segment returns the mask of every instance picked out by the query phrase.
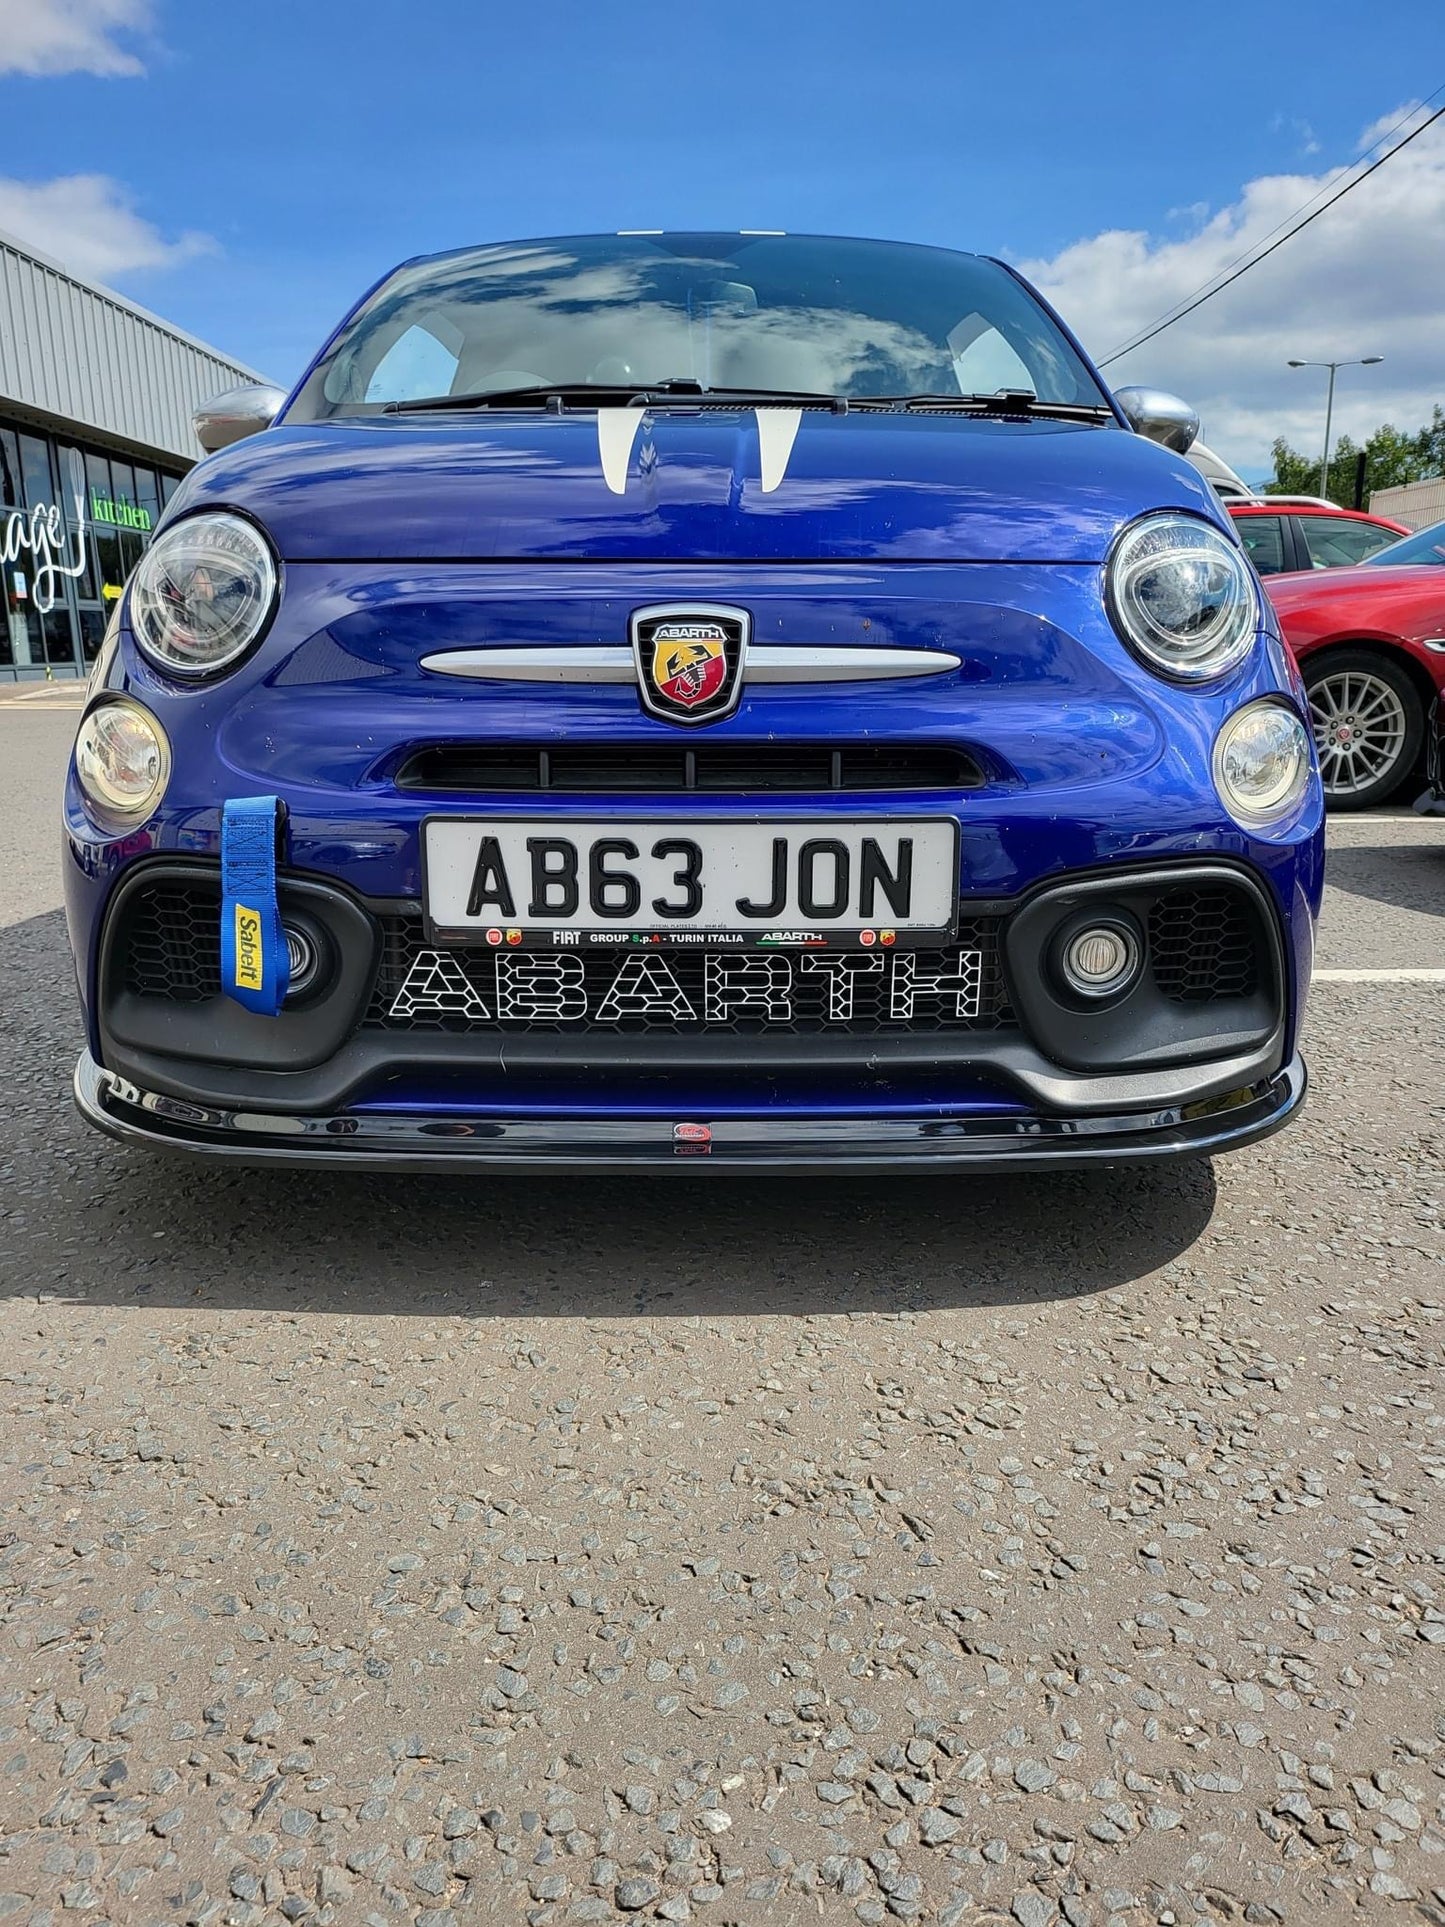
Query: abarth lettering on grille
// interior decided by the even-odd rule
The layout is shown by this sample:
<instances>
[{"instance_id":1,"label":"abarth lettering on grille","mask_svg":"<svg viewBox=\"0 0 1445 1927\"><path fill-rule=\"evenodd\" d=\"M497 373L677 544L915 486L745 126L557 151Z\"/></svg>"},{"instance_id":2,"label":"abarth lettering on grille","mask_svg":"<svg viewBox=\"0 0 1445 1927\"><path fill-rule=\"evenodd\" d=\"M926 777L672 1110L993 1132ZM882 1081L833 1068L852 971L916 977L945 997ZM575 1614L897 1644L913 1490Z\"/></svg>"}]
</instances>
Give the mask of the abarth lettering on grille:
<instances>
[{"instance_id":1,"label":"abarth lettering on grille","mask_svg":"<svg viewBox=\"0 0 1445 1927\"><path fill-rule=\"evenodd\" d=\"M826 1020L845 1026L854 1018L855 988L861 976L887 986L882 1008L891 1021L908 1025L922 1005L959 1020L979 1015L983 975L983 953L974 950L937 953L846 952L789 956L714 951L703 959L702 994L689 993L662 952L642 952L624 956L602 986L577 955L531 952L483 954L469 963L457 954L428 948L419 952L389 1009L390 1017L455 1016L502 1023L573 1022L616 1023L631 1017L675 1023L727 1025L739 1018L758 1018L782 1024L793 1021L798 972L824 978Z\"/></svg>"}]
</instances>

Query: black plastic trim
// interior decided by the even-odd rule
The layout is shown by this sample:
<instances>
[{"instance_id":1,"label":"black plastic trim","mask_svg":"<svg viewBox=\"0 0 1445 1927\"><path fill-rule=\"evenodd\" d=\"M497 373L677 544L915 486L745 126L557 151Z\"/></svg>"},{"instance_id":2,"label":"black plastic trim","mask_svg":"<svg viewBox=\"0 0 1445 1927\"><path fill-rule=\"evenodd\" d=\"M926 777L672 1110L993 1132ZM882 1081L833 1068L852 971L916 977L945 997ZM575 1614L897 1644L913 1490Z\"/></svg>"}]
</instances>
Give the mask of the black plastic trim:
<instances>
[{"instance_id":1,"label":"black plastic trim","mask_svg":"<svg viewBox=\"0 0 1445 1927\"><path fill-rule=\"evenodd\" d=\"M1280 922L1263 884L1248 870L1227 862L1193 862L1077 876L1039 888L1002 924L1000 956L1010 1003L1020 1021L1045 1054L1070 1070L1087 1073L1203 1062L1225 1050L1257 1047L1284 1034L1286 973ZM1248 897L1266 953L1261 959L1261 986L1251 998L1183 1006L1166 999L1154 987L1150 956L1124 996L1091 1003L1054 992L1051 953L1058 934L1076 912L1098 902L1108 909L1131 911L1147 930L1147 904L1169 891L1199 887L1237 890ZM1220 1032L1221 1020L1235 1023L1233 1033Z\"/></svg>"},{"instance_id":2,"label":"black plastic trim","mask_svg":"<svg viewBox=\"0 0 1445 1927\"><path fill-rule=\"evenodd\" d=\"M940 1117L909 1119L732 1118L706 1123L695 1113L680 1119L472 1119L396 1114L263 1118L181 1103L127 1084L83 1057L75 1070L74 1099L84 1119L123 1143L238 1163L401 1172L532 1172L828 1175L839 1172L935 1173L1071 1168L1218 1154L1253 1142L1283 1127L1302 1107L1308 1083L1299 1058L1268 1079L1223 1095L1214 1106L1172 1106L1093 1119Z\"/></svg>"},{"instance_id":3,"label":"black plastic trim","mask_svg":"<svg viewBox=\"0 0 1445 1927\"><path fill-rule=\"evenodd\" d=\"M220 866L151 858L128 871L116 887L106 911L97 969L102 1047L108 1061L143 1063L153 1057L168 1057L205 1066L207 1076L223 1079L238 1061L269 1074L307 1072L335 1057L362 1019L373 990L380 959L380 930L372 916L336 885L284 872L278 879L278 899L283 921L292 913L298 922L314 922L325 931L334 968L330 983L319 982L273 1018L254 1013L228 997L218 996L187 1003L137 995L126 989L117 941L135 898L152 884L199 884L216 892L219 916Z\"/></svg>"},{"instance_id":4,"label":"black plastic trim","mask_svg":"<svg viewBox=\"0 0 1445 1927\"><path fill-rule=\"evenodd\" d=\"M844 794L948 795L982 788L1003 777L988 773L974 752L949 745L836 740L802 743L675 740L654 738L593 743L435 741L409 749L397 764L390 780L398 791L468 798L521 795L729 796L755 794L765 776L770 791L785 797ZM870 765L889 762L897 767L884 779L877 779Z\"/></svg>"},{"instance_id":5,"label":"black plastic trim","mask_svg":"<svg viewBox=\"0 0 1445 1927\"><path fill-rule=\"evenodd\" d=\"M101 1046L104 1065L140 1087L188 1102L308 1114L339 1110L391 1078L449 1071L523 1097L523 1084L585 1072L602 1080L685 1074L737 1084L798 1075L877 1084L890 1079L1000 1085L1046 1113L1083 1117L1171 1103L1200 1102L1275 1074L1282 1063L1286 1013L1280 996L1272 1026L1213 1031L1199 1050L1080 1067L1039 1048L1028 1031L841 1035L609 1035L596 1028L580 1033L428 1033L360 1029L380 961L376 916L418 914L414 899L357 900L332 882L289 871L278 880L283 911L293 891L337 901L368 928L364 987L343 1035L320 1051L303 1039L319 1008L310 1002L275 1019L258 1017L222 997L182 1008L160 1000L156 1030L122 1036L113 1021L109 986L117 908L142 881L199 879L218 887L220 867L159 856L143 859L124 875L107 907L99 965ZM1185 860L1049 879L1020 898L962 899L968 914L1016 919L1035 906L1091 889L1124 893L1136 885L1174 888L1198 881L1223 881L1252 890L1273 938L1276 986L1287 983L1278 921L1262 883L1241 863ZM1007 924L1001 952L1011 1003L1027 1025L1009 961ZM179 1007L199 1014L197 1024L180 1027L169 1017ZM284 1031L297 1041L279 1050L275 1037ZM218 1034L208 1043L202 1034L214 1023Z\"/></svg>"}]
</instances>

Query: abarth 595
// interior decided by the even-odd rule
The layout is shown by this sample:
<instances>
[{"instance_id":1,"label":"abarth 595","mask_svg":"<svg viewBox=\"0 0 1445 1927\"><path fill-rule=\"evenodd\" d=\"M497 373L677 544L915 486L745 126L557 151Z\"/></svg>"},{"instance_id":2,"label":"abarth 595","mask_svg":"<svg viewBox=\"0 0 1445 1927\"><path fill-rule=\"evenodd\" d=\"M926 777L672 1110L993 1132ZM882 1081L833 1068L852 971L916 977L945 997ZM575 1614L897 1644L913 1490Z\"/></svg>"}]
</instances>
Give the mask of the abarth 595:
<instances>
[{"instance_id":1,"label":"abarth 595","mask_svg":"<svg viewBox=\"0 0 1445 1927\"><path fill-rule=\"evenodd\" d=\"M965 1170L1212 1153L1261 1137L1299 1108L1306 1083L1297 1045L1322 880L1322 795L1301 685L1234 527L1184 453L1198 425L1185 405L1149 389L1111 392L1060 318L1007 264L930 247L767 233L651 232L483 245L403 264L346 317L292 391L235 390L197 417L205 446L116 607L78 734L64 805L68 915L88 1035L75 1086L85 1116L124 1141L240 1160L415 1169Z\"/></svg>"}]
</instances>

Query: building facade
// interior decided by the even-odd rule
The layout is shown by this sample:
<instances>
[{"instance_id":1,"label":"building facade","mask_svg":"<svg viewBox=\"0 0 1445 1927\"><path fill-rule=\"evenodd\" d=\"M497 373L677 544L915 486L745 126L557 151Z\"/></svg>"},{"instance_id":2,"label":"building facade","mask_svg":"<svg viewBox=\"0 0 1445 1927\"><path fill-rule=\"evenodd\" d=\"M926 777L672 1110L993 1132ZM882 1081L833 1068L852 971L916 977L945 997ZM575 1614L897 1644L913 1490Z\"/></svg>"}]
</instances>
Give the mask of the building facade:
<instances>
[{"instance_id":1,"label":"building facade","mask_svg":"<svg viewBox=\"0 0 1445 1927\"><path fill-rule=\"evenodd\" d=\"M201 452L191 429L190 413L207 398L228 387L263 378L112 292L83 280L21 243L0 237L0 681L84 676L98 649L109 613L178 481Z\"/></svg>"},{"instance_id":2,"label":"building facade","mask_svg":"<svg viewBox=\"0 0 1445 1927\"><path fill-rule=\"evenodd\" d=\"M1373 491L1370 502L1372 512L1397 521L1414 530L1422 529L1445 519L1445 475L1411 483Z\"/></svg>"}]
</instances>

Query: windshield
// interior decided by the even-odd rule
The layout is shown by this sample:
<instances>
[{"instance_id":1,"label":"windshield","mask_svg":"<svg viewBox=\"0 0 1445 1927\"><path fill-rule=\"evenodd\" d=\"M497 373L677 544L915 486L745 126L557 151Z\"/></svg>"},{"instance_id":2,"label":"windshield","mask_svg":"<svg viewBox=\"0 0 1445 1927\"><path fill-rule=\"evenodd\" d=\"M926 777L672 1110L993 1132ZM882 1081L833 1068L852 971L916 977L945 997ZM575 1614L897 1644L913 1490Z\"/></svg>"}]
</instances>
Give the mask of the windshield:
<instances>
[{"instance_id":1,"label":"windshield","mask_svg":"<svg viewBox=\"0 0 1445 1927\"><path fill-rule=\"evenodd\" d=\"M866 397L926 393L950 395L1024 391L1050 403L1107 405L1107 397L1055 323L1011 273L979 257L921 246L806 236L669 234L576 237L475 248L402 267L358 310L305 382L287 418L301 421L377 412L388 404L552 385L649 386L675 380L715 388Z\"/></svg>"},{"instance_id":2,"label":"windshield","mask_svg":"<svg viewBox=\"0 0 1445 1927\"><path fill-rule=\"evenodd\" d=\"M1365 566L1427 564L1445 565L1445 520L1389 545L1367 559Z\"/></svg>"}]
</instances>

